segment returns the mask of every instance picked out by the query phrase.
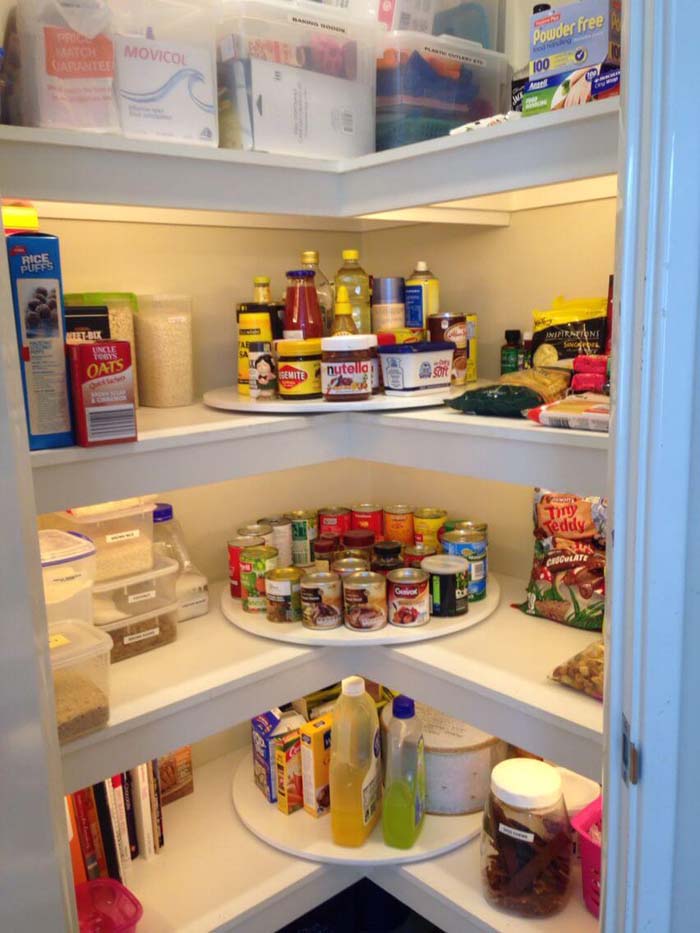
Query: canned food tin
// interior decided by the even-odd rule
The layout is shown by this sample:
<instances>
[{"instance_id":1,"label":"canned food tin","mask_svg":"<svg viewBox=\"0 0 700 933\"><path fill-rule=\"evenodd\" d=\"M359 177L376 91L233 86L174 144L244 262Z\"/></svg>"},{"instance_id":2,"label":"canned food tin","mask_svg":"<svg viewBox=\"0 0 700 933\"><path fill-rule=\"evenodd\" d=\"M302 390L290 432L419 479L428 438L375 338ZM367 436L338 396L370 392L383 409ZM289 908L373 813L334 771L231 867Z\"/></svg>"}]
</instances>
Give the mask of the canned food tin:
<instances>
[{"instance_id":1,"label":"canned food tin","mask_svg":"<svg viewBox=\"0 0 700 933\"><path fill-rule=\"evenodd\" d=\"M427 508L422 508L414 511L414 531L416 544L425 544L435 548L438 552L440 549L438 536L439 530L444 523L447 516L447 512L441 509Z\"/></svg>"},{"instance_id":2,"label":"canned food tin","mask_svg":"<svg viewBox=\"0 0 700 933\"><path fill-rule=\"evenodd\" d=\"M268 571L265 577L266 614L268 621L281 623L294 622L300 622L302 618L300 583L302 576L302 571L292 567L286 567Z\"/></svg>"},{"instance_id":3,"label":"canned food tin","mask_svg":"<svg viewBox=\"0 0 700 933\"><path fill-rule=\"evenodd\" d=\"M387 625L386 578L380 574L367 571L362 571L350 574L343 578L344 620L345 626L355 631L373 631L381 629Z\"/></svg>"},{"instance_id":4,"label":"canned food tin","mask_svg":"<svg viewBox=\"0 0 700 933\"><path fill-rule=\"evenodd\" d=\"M413 546L405 548L403 554L404 565L407 567L416 566L420 567L423 559L436 554L436 548L423 544L417 544Z\"/></svg>"},{"instance_id":5,"label":"canned food tin","mask_svg":"<svg viewBox=\"0 0 700 933\"><path fill-rule=\"evenodd\" d=\"M336 573L328 572L316 572L302 576L301 585L302 620L304 627L317 630L324 630L333 629L341 626L343 621L342 606L342 596L341 577Z\"/></svg>"},{"instance_id":6,"label":"canned food tin","mask_svg":"<svg viewBox=\"0 0 700 933\"><path fill-rule=\"evenodd\" d=\"M400 542L394 541L382 541L375 544L374 555L371 564L371 570L386 575L395 570L401 569L404 565L401 555L401 546Z\"/></svg>"},{"instance_id":7,"label":"canned food tin","mask_svg":"<svg viewBox=\"0 0 700 933\"><path fill-rule=\"evenodd\" d=\"M451 531L456 530L474 531L483 534L484 538L488 541L488 527L487 523L474 521L465 519L460 520L455 520L452 522L446 522L446 526L450 525L452 526L446 529Z\"/></svg>"},{"instance_id":8,"label":"canned food tin","mask_svg":"<svg viewBox=\"0 0 700 933\"><path fill-rule=\"evenodd\" d=\"M314 562L314 542L317 536L317 513L312 510L298 510L288 513L288 517L291 521L292 547L292 561L295 566L310 567Z\"/></svg>"},{"instance_id":9,"label":"canned food tin","mask_svg":"<svg viewBox=\"0 0 700 933\"><path fill-rule=\"evenodd\" d=\"M445 522L438 532L438 540L441 546L445 534L449 531L453 531L459 525L463 522L469 522L465 519L446 519Z\"/></svg>"},{"instance_id":10,"label":"canned food tin","mask_svg":"<svg viewBox=\"0 0 700 933\"><path fill-rule=\"evenodd\" d=\"M274 515L269 517L263 517L258 520L260 524L266 524L272 526L273 536L272 545L278 549L278 567L288 567L292 565L292 531L291 520L281 515Z\"/></svg>"},{"instance_id":11,"label":"canned food tin","mask_svg":"<svg viewBox=\"0 0 700 933\"><path fill-rule=\"evenodd\" d=\"M246 548L257 546L263 546L265 543L264 538L253 535L240 535L228 541L228 554L230 593L233 598L241 598L241 588L240 563L241 551Z\"/></svg>"},{"instance_id":12,"label":"canned food tin","mask_svg":"<svg viewBox=\"0 0 700 933\"><path fill-rule=\"evenodd\" d=\"M422 569L430 574L430 593L431 615L439 617L452 617L462 615L468 612L468 563L465 559L450 555L435 555L424 559L421 565Z\"/></svg>"},{"instance_id":13,"label":"canned food tin","mask_svg":"<svg viewBox=\"0 0 700 933\"><path fill-rule=\"evenodd\" d=\"M335 561L346 559L357 559L367 564L367 569L369 569L371 550L348 548L338 550L335 557Z\"/></svg>"},{"instance_id":14,"label":"canned food tin","mask_svg":"<svg viewBox=\"0 0 700 933\"><path fill-rule=\"evenodd\" d=\"M487 590L487 543L483 533L459 529L445 534L443 543L446 553L464 558L469 562L469 579L468 584L469 602L475 602L485 598Z\"/></svg>"},{"instance_id":15,"label":"canned food tin","mask_svg":"<svg viewBox=\"0 0 700 933\"><path fill-rule=\"evenodd\" d=\"M388 620L390 624L405 627L416 627L426 624L430 618L429 573L417 568L404 568L390 572L387 577L388 589Z\"/></svg>"},{"instance_id":16,"label":"canned food tin","mask_svg":"<svg viewBox=\"0 0 700 933\"><path fill-rule=\"evenodd\" d=\"M358 530L359 529L373 531L376 541L382 540L383 534L383 508L378 505L367 503L361 503L352 507L352 530Z\"/></svg>"},{"instance_id":17,"label":"canned food tin","mask_svg":"<svg viewBox=\"0 0 700 933\"><path fill-rule=\"evenodd\" d=\"M342 542L344 549L358 552L358 555L363 557L369 561L372 559L373 550L376 539L374 532L368 529L352 529L343 535Z\"/></svg>"},{"instance_id":18,"label":"canned food tin","mask_svg":"<svg viewBox=\"0 0 700 933\"><path fill-rule=\"evenodd\" d=\"M332 565L332 571L336 573L342 578L354 573L364 571L369 571L370 565L369 561L363 559L349 557L351 558L342 558L335 561Z\"/></svg>"},{"instance_id":19,"label":"canned food tin","mask_svg":"<svg viewBox=\"0 0 700 933\"><path fill-rule=\"evenodd\" d=\"M275 359L272 350L272 344L268 341L256 341L250 343L248 347L249 381L249 393L251 398L264 399L274 398L277 394L277 375Z\"/></svg>"},{"instance_id":20,"label":"canned food tin","mask_svg":"<svg viewBox=\"0 0 700 933\"><path fill-rule=\"evenodd\" d=\"M237 529L237 535L252 535L263 538L266 546L274 546L274 533L271 525L264 523L251 523L246 525L242 526Z\"/></svg>"},{"instance_id":21,"label":"canned food tin","mask_svg":"<svg viewBox=\"0 0 700 933\"><path fill-rule=\"evenodd\" d=\"M351 528L351 512L348 508L337 506L330 506L319 509L318 516L319 534L330 533L338 535L340 537Z\"/></svg>"},{"instance_id":22,"label":"canned food tin","mask_svg":"<svg viewBox=\"0 0 700 933\"><path fill-rule=\"evenodd\" d=\"M247 612L266 612L265 579L267 572L276 568L278 553L274 547L262 546L248 547L241 551L240 563L241 575L242 607Z\"/></svg>"},{"instance_id":23,"label":"canned food tin","mask_svg":"<svg viewBox=\"0 0 700 933\"><path fill-rule=\"evenodd\" d=\"M398 504L384 507L383 535L385 539L399 542L405 546L412 546L414 542L414 525L413 506Z\"/></svg>"}]
</instances>

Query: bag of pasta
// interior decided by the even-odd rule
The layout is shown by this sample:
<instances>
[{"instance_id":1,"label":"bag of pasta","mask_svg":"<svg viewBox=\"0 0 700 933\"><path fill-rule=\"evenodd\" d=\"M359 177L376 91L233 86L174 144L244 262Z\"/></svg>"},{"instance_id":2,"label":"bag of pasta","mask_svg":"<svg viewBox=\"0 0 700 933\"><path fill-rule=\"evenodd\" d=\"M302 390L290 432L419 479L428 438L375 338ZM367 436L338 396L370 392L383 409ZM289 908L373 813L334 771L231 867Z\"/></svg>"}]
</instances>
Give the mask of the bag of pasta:
<instances>
[{"instance_id":1,"label":"bag of pasta","mask_svg":"<svg viewBox=\"0 0 700 933\"><path fill-rule=\"evenodd\" d=\"M552 680L580 691L598 700L603 700L605 648L604 643L601 639L586 648L555 668L550 676Z\"/></svg>"},{"instance_id":2,"label":"bag of pasta","mask_svg":"<svg viewBox=\"0 0 700 933\"><path fill-rule=\"evenodd\" d=\"M604 619L606 550L605 545L607 499L556 493L541 489L535 489L533 514L535 543L533 565L527 591L527 600L519 607L527 614L545 618L581 629L601 631Z\"/></svg>"}]
</instances>

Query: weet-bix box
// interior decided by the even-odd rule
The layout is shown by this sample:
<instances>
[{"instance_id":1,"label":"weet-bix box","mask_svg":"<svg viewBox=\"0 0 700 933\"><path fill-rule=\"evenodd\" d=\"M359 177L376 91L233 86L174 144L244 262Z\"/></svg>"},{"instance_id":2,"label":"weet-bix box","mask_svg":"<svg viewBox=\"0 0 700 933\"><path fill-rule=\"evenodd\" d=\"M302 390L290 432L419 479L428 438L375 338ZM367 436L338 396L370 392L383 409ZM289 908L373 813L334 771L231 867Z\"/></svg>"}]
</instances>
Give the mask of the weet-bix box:
<instances>
[{"instance_id":1,"label":"weet-bix box","mask_svg":"<svg viewBox=\"0 0 700 933\"><path fill-rule=\"evenodd\" d=\"M59 245L57 237L36 232L11 234L6 237L15 318L30 449L36 450L74 445L70 407L68 371L65 346L65 322L63 306Z\"/></svg>"}]
</instances>

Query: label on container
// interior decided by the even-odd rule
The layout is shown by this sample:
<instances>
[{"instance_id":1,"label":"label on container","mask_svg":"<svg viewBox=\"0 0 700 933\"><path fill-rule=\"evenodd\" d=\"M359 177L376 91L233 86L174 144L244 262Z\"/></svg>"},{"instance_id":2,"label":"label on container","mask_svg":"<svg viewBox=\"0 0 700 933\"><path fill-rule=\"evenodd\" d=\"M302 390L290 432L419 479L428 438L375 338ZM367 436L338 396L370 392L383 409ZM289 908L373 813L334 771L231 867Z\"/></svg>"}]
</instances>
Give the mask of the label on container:
<instances>
[{"instance_id":1,"label":"label on container","mask_svg":"<svg viewBox=\"0 0 700 933\"><path fill-rule=\"evenodd\" d=\"M365 826L372 821L379 803L381 782L381 770L379 766L380 756L380 734L378 729L374 737L370 765L362 783L362 796L363 822Z\"/></svg>"},{"instance_id":2,"label":"label on container","mask_svg":"<svg viewBox=\"0 0 700 933\"><path fill-rule=\"evenodd\" d=\"M131 529L131 530L105 535L105 542L109 544L137 538L140 537L140 529Z\"/></svg>"},{"instance_id":3,"label":"label on container","mask_svg":"<svg viewBox=\"0 0 700 933\"><path fill-rule=\"evenodd\" d=\"M322 392L326 398L351 396L365 397L372 393L372 366L370 360L350 360L334 362L321 362L321 374Z\"/></svg>"},{"instance_id":4,"label":"label on container","mask_svg":"<svg viewBox=\"0 0 700 933\"><path fill-rule=\"evenodd\" d=\"M157 594L155 589L129 595L127 598L127 602L130 604L137 603L155 598Z\"/></svg>"},{"instance_id":5,"label":"label on container","mask_svg":"<svg viewBox=\"0 0 700 933\"><path fill-rule=\"evenodd\" d=\"M127 645L145 640L155 637L160 633L160 628L157 624L156 626L130 635L125 635L122 640L124 645Z\"/></svg>"},{"instance_id":6,"label":"label on container","mask_svg":"<svg viewBox=\"0 0 700 933\"><path fill-rule=\"evenodd\" d=\"M34 49L39 111L41 125L99 129L107 130L115 127L116 123L113 100L113 44L106 32L94 30L96 7L88 12L87 8L76 13L77 3L73 8L71 19L78 17L77 29L59 25L43 25L43 57L38 48ZM59 6L54 13L42 10L43 17L55 16L60 17L62 12ZM86 27L83 34L79 26ZM86 21L91 13L91 22Z\"/></svg>"},{"instance_id":7,"label":"label on container","mask_svg":"<svg viewBox=\"0 0 700 933\"><path fill-rule=\"evenodd\" d=\"M70 645L70 639L62 634L55 634L53 635L49 635L49 646L51 650L64 646Z\"/></svg>"},{"instance_id":8,"label":"label on container","mask_svg":"<svg viewBox=\"0 0 700 933\"><path fill-rule=\"evenodd\" d=\"M183 610L208 605L208 592L204 591L189 599L180 600L180 609Z\"/></svg>"},{"instance_id":9,"label":"label on container","mask_svg":"<svg viewBox=\"0 0 700 933\"><path fill-rule=\"evenodd\" d=\"M503 823L499 823L499 832L516 840L529 843L533 842L535 838L534 833L523 831Z\"/></svg>"}]
</instances>

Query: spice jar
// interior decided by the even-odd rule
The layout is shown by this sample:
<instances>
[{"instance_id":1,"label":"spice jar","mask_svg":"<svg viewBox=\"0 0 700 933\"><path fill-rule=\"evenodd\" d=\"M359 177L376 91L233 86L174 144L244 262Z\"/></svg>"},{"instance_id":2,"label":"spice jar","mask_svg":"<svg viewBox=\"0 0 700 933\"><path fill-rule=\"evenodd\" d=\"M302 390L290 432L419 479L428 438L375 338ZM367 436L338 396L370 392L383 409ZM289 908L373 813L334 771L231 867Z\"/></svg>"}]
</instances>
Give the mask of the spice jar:
<instances>
[{"instance_id":1,"label":"spice jar","mask_svg":"<svg viewBox=\"0 0 700 933\"><path fill-rule=\"evenodd\" d=\"M349 335L325 338L321 341L322 355L321 372L322 390L325 400L343 402L368 400L372 393L372 351L370 337L366 335Z\"/></svg>"},{"instance_id":2,"label":"spice jar","mask_svg":"<svg viewBox=\"0 0 700 933\"><path fill-rule=\"evenodd\" d=\"M372 571L386 575L392 571L403 567L403 561L401 557L401 550L402 546L400 542L392 541L382 541L376 543L374 549L374 556L370 566Z\"/></svg>"},{"instance_id":3,"label":"spice jar","mask_svg":"<svg viewBox=\"0 0 700 933\"><path fill-rule=\"evenodd\" d=\"M555 768L541 761L515 757L500 763L492 770L490 794L485 808L481 841L481 864L482 882L486 899L493 905L525 917L545 917L557 913L565 906L569 888L571 857L571 830L562 792L561 776Z\"/></svg>"},{"instance_id":4,"label":"spice jar","mask_svg":"<svg viewBox=\"0 0 700 933\"><path fill-rule=\"evenodd\" d=\"M357 552L361 552L365 560L371 564L376 537L373 532L365 529L353 529L344 533L342 540L343 548Z\"/></svg>"},{"instance_id":5,"label":"spice jar","mask_svg":"<svg viewBox=\"0 0 700 933\"><path fill-rule=\"evenodd\" d=\"M371 314L372 328L376 335L383 332L392 332L405 326L405 280L400 277L374 277L372 285Z\"/></svg>"},{"instance_id":6,"label":"spice jar","mask_svg":"<svg viewBox=\"0 0 700 933\"><path fill-rule=\"evenodd\" d=\"M281 399L302 400L317 399L322 397L320 372L321 362L321 339L309 340L282 340L277 343L278 361L278 392Z\"/></svg>"},{"instance_id":7,"label":"spice jar","mask_svg":"<svg viewBox=\"0 0 700 933\"><path fill-rule=\"evenodd\" d=\"M316 570L323 572L328 572L336 559L336 555L339 548L339 539L337 535L333 534L322 534L314 541L314 557Z\"/></svg>"},{"instance_id":8,"label":"spice jar","mask_svg":"<svg viewBox=\"0 0 700 933\"><path fill-rule=\"evenodd\" d=\"M148 407L164 408L191 405L194 398L192 326L191 300L189 296L159 294L139 297L139 313L135 315L139 394L141 404Z\"/></svg>"}]
</instances>

